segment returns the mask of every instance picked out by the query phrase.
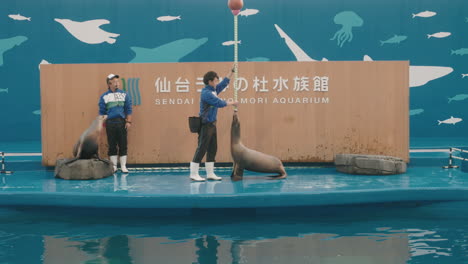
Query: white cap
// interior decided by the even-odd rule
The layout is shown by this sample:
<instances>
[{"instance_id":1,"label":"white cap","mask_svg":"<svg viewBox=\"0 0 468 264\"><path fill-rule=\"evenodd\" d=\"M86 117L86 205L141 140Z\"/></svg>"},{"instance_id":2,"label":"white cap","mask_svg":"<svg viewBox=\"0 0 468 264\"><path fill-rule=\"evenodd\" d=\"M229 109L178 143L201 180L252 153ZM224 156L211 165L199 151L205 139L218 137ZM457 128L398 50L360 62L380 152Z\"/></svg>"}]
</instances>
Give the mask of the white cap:
<instances>
[{"instance_id":1,"label":"white cap","mask_svg":"<svg viewBox=\"0 0 468 264\"><path fill-rule=\"evenodd\" d=\"M116 75L111 73L111 74L108 75L106 80L108 81L115 78L119 78L119 75Z\"/></svg>"}]
</instances>

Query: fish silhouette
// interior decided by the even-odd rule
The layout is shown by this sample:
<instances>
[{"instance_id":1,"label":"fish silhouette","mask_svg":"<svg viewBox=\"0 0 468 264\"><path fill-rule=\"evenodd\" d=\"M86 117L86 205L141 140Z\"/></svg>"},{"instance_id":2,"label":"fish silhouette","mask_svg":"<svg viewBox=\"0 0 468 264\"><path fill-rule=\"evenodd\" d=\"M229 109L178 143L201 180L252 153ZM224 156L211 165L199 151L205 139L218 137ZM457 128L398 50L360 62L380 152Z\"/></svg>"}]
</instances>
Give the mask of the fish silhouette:
<instances>
[{"instance_id":1,"label":"fish silhouette","mask_svg":"<svg viewBox=\"0 0 468 264\"><path fill-rule=\"evenodd\" d=\"M382 47L385 44L398 44L407 39L407 36L402 36L394 35L393 37L388 39L384 41L380 41Z\"/></svg>"},{"instance_id":2,"label":"fish silhouette","mask_svg":"<svg viewBox=\"0 0 468 264\"><path fill-rule=\"evenodd\" d=\"M451 124L455 125L457 123L462 121L462 119L460 118L456 118L452 116L450 118L442 121L438 120L436 121L438 121L438 125L445 124Z\"/></svg>"},{"instance_id":3,"label":"fish silhouette","mask_svg":"<svg viewBox=\"0 0 468 264\"><path fill-rule=\"evenodd\" d=\"M430 11L429 11L423 11L425 12L421 12L417 14L412 14L412 18L419 17L427 18L430 17L434 16L438 13Z\"/></svg>"},{"instance_id":4,"label":"fish silhouette","mask_svg":"<svg viewBox=\"0 0 468 264\"><path fill-rule=\"evenodd\" d=\"M226 41L221 44L224 46L230 46L235 44L235 41ZM241 44L241 40L240 40L236 42L238 43L236 44Z\"/></svg>"},{"instance_id":5,"label":"fish silhouette","mask_svg":"<svg viewBox=\"0 0 468 264\"><path fill-rule=\"evenodd\" d=\"M258 11L260 10L254 9L246 9L242 11L238 14L242 16L247 16L254 15L260 12Z\"/></svg>"},{"instance_id":6,"label":"fish silhouette","mask_svg":"<svg viewBox=\"0 0 468 264\"><path fill-rule=\"evenodd\" d=\"M433 37L438 38L444 38L449 36L452 34L449 32L437 32L439 33L429 34L426 36L429 38Z\"/></svg>"},{"instance_id":7,"label":"fish silhouette","mask_svg":"<svg viewBox=\"0 0 468 264\"><path fill-rule=\"evenodd\" d=\"M20 20L18 21L26 20L31 21L31 17L26 17L19 14L14 15L12 14L7 16L14 20Z\"/></svg>"},{"instance_id":8,"label":"fish silhouette","mask_svg":"<svg viewBox=\"0 0 468 264\"><path fill-rule=\"evenodd\" d=\"M161 16L157 18L158 21L165 22L176 20L181 20L181 16Z\"/></svg>"}]
</instances>

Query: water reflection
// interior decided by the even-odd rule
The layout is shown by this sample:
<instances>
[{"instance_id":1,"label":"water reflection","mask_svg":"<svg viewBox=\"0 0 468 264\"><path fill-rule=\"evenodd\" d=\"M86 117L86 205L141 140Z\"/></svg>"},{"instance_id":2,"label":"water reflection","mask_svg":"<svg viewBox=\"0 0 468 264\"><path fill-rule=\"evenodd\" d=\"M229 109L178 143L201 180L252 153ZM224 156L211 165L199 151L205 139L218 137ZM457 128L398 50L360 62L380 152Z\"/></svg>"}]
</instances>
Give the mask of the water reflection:
<instances>
[{"instance_id":1,"label":"water reflection","mask_svg":"<svg viewBox=\"0 0 468 264\"><path fill-rule=\"evenodd\" d=\"M127 192L128 190L128 184L127 180L128 174L124 174L118 175L119 174L114 174L113 176L114 192Z\"/></svg>"},{"instance_id":2,"label":"water reflection","mask_svg":"<svg viewBox=\"0 0 468 264\"><path fill-rule=\"evenodd\" d=\"M445 238L437 239L430 238L435 232L427 230L418 230L414 233L404 232L400 229L397 234L381 233L362 235L341 236L337 234L311 234L298 237L282 237L274 239L244 240L228 240L212 235L205 235L198 238L180 241L173 241L160 237L145 238L134 236L121 235L98 239L81 241L74 241L73 238L44 237L44 263L60 263L65 257L79 263L196 263L205 264L228 263L354 263L359 260L359 263L375 263L390 264L407 263L412 258L423 256L434 258L452 256L451 248L430 246L428 242L447 241ZM431 234L428 238L422 238L426 243L418 243L410 238L424 233Z\"/></svg>"},{"instance_id":3,"label":"water reflection","mask_svg":"<svg viewBox=\"0 0 468 264\"><path fill-rule=\"evenodd\" d=\"M227 213L214 216L209 213L182 217L133 216L121 214L117 217L109 215L94 216L94 211L88 215L56 211L38 212L1 209L0 214L0 263L29 263L139 263L198 263L202 264L225 263L370 263L388 264L409 263L467 263L468 216L466 212L460 213L460 208L466 204L452 204L433 204L407 208L379 207L362 214L355 208L348 208L330 215L322 214L318 217L276 215L272 216L246 215L242 216Z\"/></svg>"},{"instance_id":4,"label":"water reflection","mask_svg":"<svg viewBox=\"0 0 468 264\"><path fill-rule=\"evenodd\" d=\"M215 264L218 263L218 258L217 256L218 252L218 248L220 244L216 238L215 237L215 236L208 235L201 238L199 238L195 239L195 245L198 250L196 251L197 257L197 263Z\"/></svg>"}]
</instances>

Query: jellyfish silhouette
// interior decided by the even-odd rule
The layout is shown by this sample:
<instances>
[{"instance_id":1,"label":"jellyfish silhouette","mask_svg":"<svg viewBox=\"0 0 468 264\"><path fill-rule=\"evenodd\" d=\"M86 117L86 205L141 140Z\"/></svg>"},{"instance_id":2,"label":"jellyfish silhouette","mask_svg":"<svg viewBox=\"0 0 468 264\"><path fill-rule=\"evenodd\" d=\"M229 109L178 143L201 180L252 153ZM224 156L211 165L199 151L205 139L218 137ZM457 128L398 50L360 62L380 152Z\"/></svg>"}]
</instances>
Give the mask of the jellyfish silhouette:
<instances>
[{"instance_id":1,"label":"jellyfish silhouette","mask_svg":"<svg viewBox=\"0 0 468 264\"><path fill-rule=\"evenodd\" d=\"M342 28L338 31L335 34L331 40L337 39L337 43L339 47L342 47L346 41L351 42L353 38L352 29L354 27L361 27L364 22L361 17L358 16L355 12L349 11L343 11L334 16L334 23L342 25Z\"/></svg>"}]
</instances>

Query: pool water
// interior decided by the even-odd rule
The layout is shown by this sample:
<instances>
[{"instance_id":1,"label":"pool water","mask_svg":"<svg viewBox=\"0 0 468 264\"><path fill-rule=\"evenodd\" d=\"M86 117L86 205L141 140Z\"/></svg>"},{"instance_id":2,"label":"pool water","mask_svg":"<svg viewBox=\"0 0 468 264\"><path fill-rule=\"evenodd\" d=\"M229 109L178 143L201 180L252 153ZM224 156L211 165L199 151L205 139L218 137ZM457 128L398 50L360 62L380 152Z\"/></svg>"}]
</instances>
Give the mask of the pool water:
<instances>
[{"instance_id":1,"label":"pool water","mask_svg":"<svg viewBox=\"0 0 468 264\"><path fill-rule=\"evenodd\" d=\"M288 179L273 182L262 175L247 173L244 181L234 182L229 180L230 168L217 168L217 173L227 178L220 182L192 183L188 177L188 169L160 168L154 171L135 171L126 176L120 173L98 181L69 181L54 179L53 170L43 168L38 164L22 161L8 163L8 169L15 171L13 175L0 175L0 263L85 263L89 264L108 263L266 263L385 264L414 263L468 264L468 176L460 170L443 170L440 165L434 165L433 155L412 161L421 166L410 166L406 174L387 176L369 176L340 174L332 167L288 167ZM446 156L442 159L445 166Z\"/></svg>"},{"instance_id":2,"label":"pool water","mask_svg":"<svg viewBox=\"0 0 468 264\"><path fill-rule=\"evenodd\" d=\"M271 208L271 215L264 211L260 215L253 209L233 209L193 210L191 214L172 216L159 216L150 210L112 209L69 209L38 207L16 207L0 209L0 263L136 263L140 264L151 263L297 263L354 264L442 263L453 264L468 263L468 202L446 202L440 203L406 202L385 204L286 208Z\"/></svg>"}]
</instances>

